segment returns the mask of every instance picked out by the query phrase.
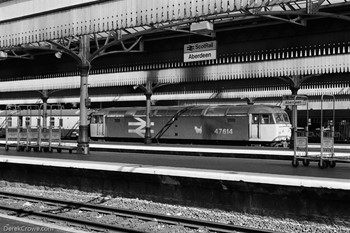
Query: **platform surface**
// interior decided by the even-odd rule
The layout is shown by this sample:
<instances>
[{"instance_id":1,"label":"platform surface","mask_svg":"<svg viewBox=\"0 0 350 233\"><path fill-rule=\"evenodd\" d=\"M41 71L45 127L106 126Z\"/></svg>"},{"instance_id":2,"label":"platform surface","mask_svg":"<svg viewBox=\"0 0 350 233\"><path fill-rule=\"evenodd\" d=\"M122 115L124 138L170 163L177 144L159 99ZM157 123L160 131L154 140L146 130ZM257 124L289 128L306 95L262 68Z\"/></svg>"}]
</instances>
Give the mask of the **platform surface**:
<instances>
[{"instance_id":1,"label":"platform surface","mask_svg":"<svg viewBox=\"0 0 350 233\"><path fill-rule=\"evenodd\" d=\"M335 168L319 169L316 163L311 163L309 167L300 166L297 168L292 167L291 161L286 160L254 159L223 157L187 156L156 154L147 154L132 152L102 152L92 151L87 155L63 153L25 152L18 152L14 150L0 152L0 162L8 163L75 168L110 171L135 173L186 177L247 182L284 185L314 187L325 187L329 188L350 190L350 163L338 163Z\"/></svg>"}]
</instances>

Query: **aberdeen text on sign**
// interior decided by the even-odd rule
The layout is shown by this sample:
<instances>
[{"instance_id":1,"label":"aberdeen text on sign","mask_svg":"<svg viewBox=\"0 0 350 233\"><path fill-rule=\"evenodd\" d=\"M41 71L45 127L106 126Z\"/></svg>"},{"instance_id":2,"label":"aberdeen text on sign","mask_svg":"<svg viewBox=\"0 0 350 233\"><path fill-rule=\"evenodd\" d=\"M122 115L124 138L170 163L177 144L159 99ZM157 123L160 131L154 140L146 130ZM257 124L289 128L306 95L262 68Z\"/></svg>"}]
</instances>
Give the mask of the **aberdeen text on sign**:
<instances>
[{"instance_id":1,"label":"aberdeen text on sign","mask_svg":"<svg viewBox=\"0 0 350 233\"><path fill-rule=\"evenodd\" d=\"M211 41L207 42L189 44L185 44L184 47L184 62L190 62L207 60L216 59L216 41Z\"/></svg>"}]
</instances>

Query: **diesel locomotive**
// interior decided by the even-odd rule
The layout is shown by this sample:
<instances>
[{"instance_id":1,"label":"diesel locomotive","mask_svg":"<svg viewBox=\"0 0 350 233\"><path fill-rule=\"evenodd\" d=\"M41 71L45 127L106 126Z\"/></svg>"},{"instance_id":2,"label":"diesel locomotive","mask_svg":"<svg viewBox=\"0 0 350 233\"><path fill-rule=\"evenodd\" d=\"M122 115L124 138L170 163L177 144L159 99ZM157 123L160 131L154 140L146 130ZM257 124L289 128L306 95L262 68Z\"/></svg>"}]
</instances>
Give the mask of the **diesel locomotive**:
<instances>
[{"instance_id":1,"label":"diesel locomotive","mask_svg":"<svg viewBox=\"0 0 350 233\"><path fill-rule=\"evenodd\" d=\"M250 145L255 144L267 146L288 146L291 135L291 124L287 113L278 106L258 105L239 105L235 106L231 105L212 105L210 106L152 106L150 114L151 135L154 140L159 141L159 140L177 142L185 141L198 142L225 142L229 144L246 144ZM143 139L145 135L146 121L146 111L145 107L123 107L119 108L108 108L93 112L90 121L90 135L92 140L118 140Z\"/></svg>"}]
</instances>

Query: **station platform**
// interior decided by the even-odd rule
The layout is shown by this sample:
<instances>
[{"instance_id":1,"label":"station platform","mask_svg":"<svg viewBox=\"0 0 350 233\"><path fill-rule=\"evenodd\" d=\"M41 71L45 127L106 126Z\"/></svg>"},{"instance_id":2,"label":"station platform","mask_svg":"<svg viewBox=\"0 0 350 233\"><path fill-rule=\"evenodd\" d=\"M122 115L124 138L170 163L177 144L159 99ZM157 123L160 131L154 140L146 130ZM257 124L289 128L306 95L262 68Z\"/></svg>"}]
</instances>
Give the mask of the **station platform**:
<instances>
[{"instance_id":1,"label":"station platform","mask_svg":"<svg viewBox=\"0 0 350 233\"><path fill-rule=\"evenodd\" d=\"M267 159L273 159L290 160L294 155L294 150L287 148L276 147L242 146L218 145L186 144L157 144L153 143L148 145L140 143L114 142L90 142L90 150L95 151L122 152L151 153L161 153L183 155L211 156L226 157L248 158ZM335 157L345 157L350 156L350 144L336 144L334 147L335 153ZM320 144L309 144L309 152L311 156L319 154L320 150ZM76 147L76 142L64 142L62 145Z\"/></svg>"},{"instance_id":2,"label":"station platform","mask_svg":"<svg viewBox=\"0 0 350 233\"><path fill-rule=\"evenodd\" d=\"M15 182L26 183L34 185L71 188L89 192L99 192L111 195L122 195L150 200L209 208L218 208L241 211L252 211L258 209L262 211L266 209L292 215L299 214L321 216L325 210L335 215L350 216L350 204L345 204L341 201L350 197L350 182L349 163L337 164L336 168L319 169L316 163L312 164L308 167L301 166L297 168L292 167L290 161L278 159L263 159L241 158L230 156L180 156L164 153L114 152L92 150L88 155L64 152L60 153L25 151L17 152L14 148L7 151L0 151L1 180ZM273 154L277 156L282 150L270 150L232 149L214 148L231 154L238 153L261 153L267 155ZM142 148L154 148L158 146L138 145ZM162 150L174 150L173 146L165 146ZM285 150L285 157L289 157L292 151ZM195 147L188 147L186 151L199 149ZM315 208L320 203L324 203L321 208ZM213 148L202 147L212 152Z\"/></svg>"},{"instance_id":3,"label":"station platform","mask_svg":"<svg viewBox=\"0 0 350 233\"><path fill-rule=\"evenodd\" d=\"M350 190L350 185L348 181L350 174L347 170L350 168L350 164L338 164L333 172L325 172L317 167L316 163L308 168L304 167L296 168L292 167L290 161L285 160L241 158L234 157L194 156L190 155L186 156L180 156L168 154L164 154L150 153L146 154L133 152L118 152L120 153L93 151L88 155L72 154L66 153L24 152L19 152L12 150L0 154L0 163L20 164L51 167L80 169L85 170L130 173L146 175L152 175L171 176L214 180L237 181L278 185L311 187L315 188L324 187L332 189L341 189ZM265 150L261 151L262 155L279 156L280 151ZM245 150L245 153L253 152L250 150Z\"/></svg>"},{"instance_id":4,"label":"station platform","mask_svg":"<svg viewBox=\"0 0 350 233\"><path fill-rule=\"evenodd\" d=\"M189 155L200 156L232 157L241 158L271 159L290 160L294 157L294 150L287 148L276 147L244 146L216 145L192 144L168 144L164 143L158 144L154 143L150 144L144 144L141 142L96 142L94 141L89 144L90 151L122 152L146 153L159 154ZM335 144L334 147L335 153L335 157L350 157L350 144ZM309 144L309 154L314 157L320 153L320 144ZM76 141L63 141L61 145L64 147L73 148L77 146ZM0 140L0 146L5 146L6 142L5 140Z\"/></svg>"}]
</instances>

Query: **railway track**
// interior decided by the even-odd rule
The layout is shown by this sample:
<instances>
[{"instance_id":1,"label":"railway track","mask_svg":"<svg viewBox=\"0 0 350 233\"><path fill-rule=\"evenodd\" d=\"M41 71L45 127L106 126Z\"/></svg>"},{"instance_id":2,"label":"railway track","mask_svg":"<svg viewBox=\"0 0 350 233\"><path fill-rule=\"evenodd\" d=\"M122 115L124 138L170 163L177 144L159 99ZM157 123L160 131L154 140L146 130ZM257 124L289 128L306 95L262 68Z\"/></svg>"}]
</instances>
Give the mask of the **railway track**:
<instances>
[{"instance_id":1,"label":"railway track","mask_svg":"<svg viewBox=\"0 0 350 233\"><path fill-rule=\"evenodd\" d=\"M53 222L64 222L69 225L102 232L146 232L133 227L133 228L120 225L113 225L99 222L91 221L91 219L74 218L61 213L67 213L74 210L84 212L97 213L101 215L116 216L123 219L137 219L142 224L149 222L156 222L157 224L170 225L180 225L187 228L194 229L205 229L209 232L230 233L236 232L267 233L275 233L275 231L264 230L242 226L233 225L188 218L158 214L154 213L137 211L112 207L64 200L47 198L6 192L0 192L0 210L15 212L19 216L34 216L46 219L48 219ZM2 204L7 201L13 201L37 204L40 203L42 210L41 211L35 210L30 208L31 204L27 205L29 207L21 207L19 208L13 207L8 204ZM44 210L43 205L51 206L51 210Z\"/></svg>"}]
</instances>

